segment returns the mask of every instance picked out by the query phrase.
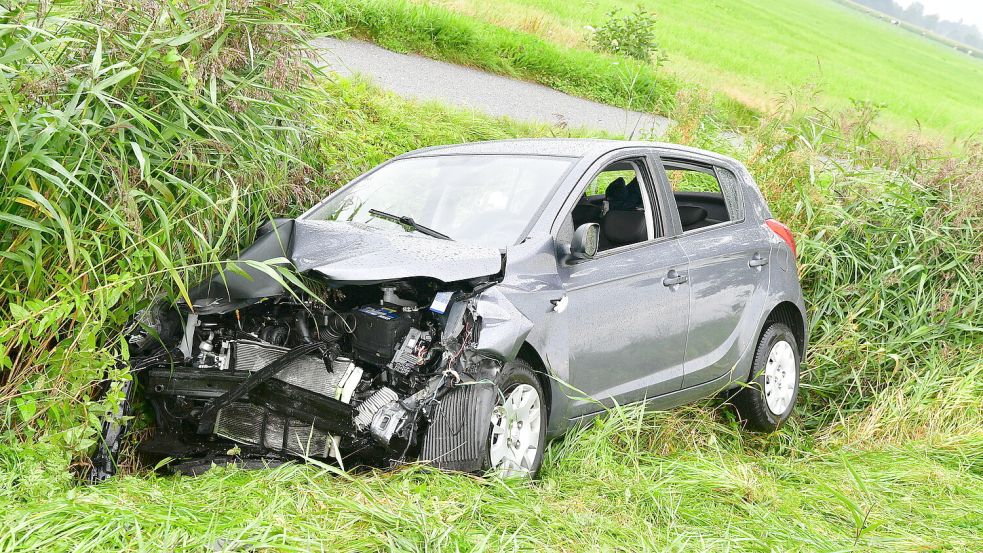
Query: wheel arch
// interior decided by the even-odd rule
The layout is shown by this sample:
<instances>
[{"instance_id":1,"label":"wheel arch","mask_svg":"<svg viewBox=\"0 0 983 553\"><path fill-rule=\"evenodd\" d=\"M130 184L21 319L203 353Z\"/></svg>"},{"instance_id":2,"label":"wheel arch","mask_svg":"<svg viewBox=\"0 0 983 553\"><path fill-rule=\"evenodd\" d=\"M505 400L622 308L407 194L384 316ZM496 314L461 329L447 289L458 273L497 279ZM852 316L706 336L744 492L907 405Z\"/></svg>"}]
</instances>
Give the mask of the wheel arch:
<instances>
[{"instance_id":1,"label":"wheel arch","mask_svg":"<svg viewBox=\"0 0 983 553\"><path fill-rule=\"evenodd\" d=\"M794 303L790 301L782 301L775 306L769 313L761 330L762 334L772 322L776 322L784 324L790 328L796 340L799 351L801 357L804 358L807 344L807 335L805 325L805 318L799 307Z\"/></svg>"},{"instance_id":2,"label":"wheel arch","mask_svg":"<svg viewBox=\"0 0 983 553\"><path fill-rule=\"evenodd\" d=\"M547 417L551 416L553 407L552 402L552 384L547 365L542 357L533 345L524 340L515 358L524 361L532 367L537 378L542 388L547 411Z\"/></svg>"}]
</instances>

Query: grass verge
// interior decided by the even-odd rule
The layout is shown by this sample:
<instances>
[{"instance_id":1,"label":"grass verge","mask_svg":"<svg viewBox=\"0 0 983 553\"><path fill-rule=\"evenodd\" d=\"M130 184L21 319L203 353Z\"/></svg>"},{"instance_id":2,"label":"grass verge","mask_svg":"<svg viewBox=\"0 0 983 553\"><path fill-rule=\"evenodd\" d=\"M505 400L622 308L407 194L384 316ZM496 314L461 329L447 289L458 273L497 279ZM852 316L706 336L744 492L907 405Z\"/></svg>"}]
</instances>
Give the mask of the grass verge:
<instances>
[{"instance_id":1,"label":"grass verge","mask_svg":"<svg viewBox=\"0 0 983 553\"><path fill-rule=\"evenodd\" d=\"M62 491L1 516L0 549L28 551L97 550L252 550L357 551L536 550L729 551L973 550L983 523L977 506L983 501L979 443L975 460L966 458L966 444L952 443L945 447L916 441L903 446L817 443L796 429L770 438L750 438L714 416L712 410L688 409L669 414L646 414L628 408L555 447L541 481L534 484L476 479L412 466L394 473L339 474L331 467L292 465L252 472L223 467L198 478L125 477L105 485Z\"/></svg>"},{"instance_id":2,"label":"grass verge","mask_svg":"<svg viewBox=\"0 0 983 553\"><path fill-rule=\"evenodd\" d=\"M404 52L418 52L429 57L482 69L539 83L570 94L628 109L665 114L671 112L679 85L675 79L649 65L625 58L603 55L583 49L560 46L531 34L513 31L494 25L483 23L439 6L415 3L405 0L310 0L309 21L319 30L368 39L392 50Z\"/></svg>"}]
</instances>

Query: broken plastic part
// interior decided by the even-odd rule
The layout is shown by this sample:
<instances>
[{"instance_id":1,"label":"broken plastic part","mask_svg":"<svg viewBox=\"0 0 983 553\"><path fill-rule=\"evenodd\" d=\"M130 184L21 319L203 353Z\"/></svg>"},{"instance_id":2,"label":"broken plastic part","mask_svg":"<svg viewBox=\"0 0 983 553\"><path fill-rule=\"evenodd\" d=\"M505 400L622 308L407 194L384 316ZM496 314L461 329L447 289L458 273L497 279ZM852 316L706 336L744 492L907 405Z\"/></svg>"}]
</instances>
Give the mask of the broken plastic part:
<instances>
[{"instance_id":1,"label":"broken plastic part","mask_svg":"<svg viewBox=\"0 0 983 553\"><path fill-rule=\"evenodd\" d=\"M435 296L430 308L431 311L438 314L444 314L447 310L447 308L453 296L453 292L443 291L445 292L438 292Z\"/></svg>"}]
</instances>

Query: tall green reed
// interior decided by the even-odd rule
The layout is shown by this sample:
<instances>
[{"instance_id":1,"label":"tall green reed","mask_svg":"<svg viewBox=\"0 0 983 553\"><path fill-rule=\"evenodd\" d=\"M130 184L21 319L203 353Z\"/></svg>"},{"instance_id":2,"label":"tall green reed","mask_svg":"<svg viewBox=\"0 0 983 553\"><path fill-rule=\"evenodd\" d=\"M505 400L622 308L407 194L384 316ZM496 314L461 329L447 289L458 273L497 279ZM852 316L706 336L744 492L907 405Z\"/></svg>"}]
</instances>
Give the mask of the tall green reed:
<instances>
[{"instance_id":1,"label":"tall green reed","mask_svg":"<svg viewBox=\"0 0 983 553\"><path fill-rule=\"evenodd\" d=\"M269 2L209 0L162 2L147 0L100 0L61 4L46 12L47 3L19 0L0 10L0 144L5 185L0 190L0 407L3 440L36 436L78 454L92 445L102 405L88 401L91 383L114 368L114 357L122 352L117 333L137 300L166 291L184 295L186 279L223 257L254 229L257 220L281 209L295 189L290 184L305 174L299 154L309 137L309 125L300 116L317 97L307 84L311 66L305 58L306 36L292 7Z\"/></svg>"}]
</instances>

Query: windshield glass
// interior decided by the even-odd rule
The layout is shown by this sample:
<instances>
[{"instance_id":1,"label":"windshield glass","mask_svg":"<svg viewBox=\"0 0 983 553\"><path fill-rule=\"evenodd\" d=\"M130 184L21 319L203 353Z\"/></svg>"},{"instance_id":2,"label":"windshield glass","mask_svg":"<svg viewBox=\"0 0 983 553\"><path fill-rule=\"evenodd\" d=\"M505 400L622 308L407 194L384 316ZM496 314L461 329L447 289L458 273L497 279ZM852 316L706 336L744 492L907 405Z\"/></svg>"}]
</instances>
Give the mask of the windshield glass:
<instances>
[{"instance_id":1,"label":"windshield glass","mask_svg":"<svg viewBox=\"0 0 983 553\"><path fill-rule=\"evenodd\" d=\"M335 194L305 217L322 220L351 221L398 232L415 231L390 219L371 214L369 210L376 210L393 215L411 217L415 223L446 235L456 241L470 242L502 248L512 245L524 237L520 235L556 184L575 160L571 158L499 155L455 155L412 158L394 161L376 171L342 192Z\"/></svg>"}]
</instances>

